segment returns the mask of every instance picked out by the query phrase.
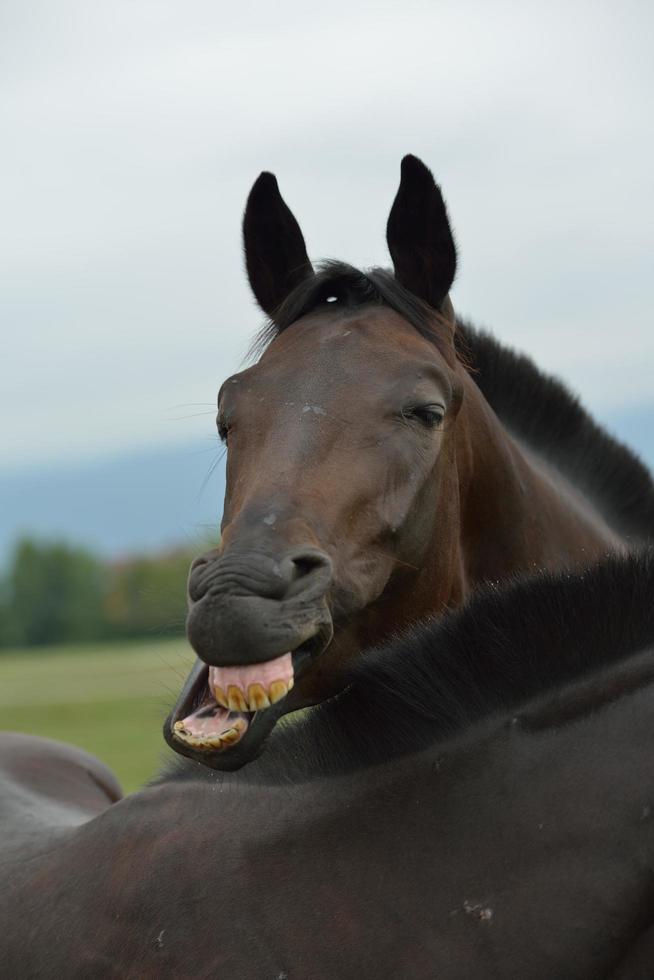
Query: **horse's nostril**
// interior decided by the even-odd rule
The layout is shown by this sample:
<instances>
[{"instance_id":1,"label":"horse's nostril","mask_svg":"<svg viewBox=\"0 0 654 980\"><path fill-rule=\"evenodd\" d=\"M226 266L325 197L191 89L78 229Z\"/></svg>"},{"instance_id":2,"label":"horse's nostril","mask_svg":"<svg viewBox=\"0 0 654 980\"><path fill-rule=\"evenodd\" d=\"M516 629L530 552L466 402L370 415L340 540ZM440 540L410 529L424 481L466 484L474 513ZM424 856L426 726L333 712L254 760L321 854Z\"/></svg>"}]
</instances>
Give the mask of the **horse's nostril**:
<instances>
[{"instance_id":1,"label":"horse's nostril","mask_svg":"<svg viewBox=\"0 0 654 980\"><path fill-rule=\"evenodd\" d=\"M287 556L286 565L289 573L287 577L288 587L287 596L302 591L318 579L323 580L327 583L331 577L332 565L330 558L324 553L316 549L309 549Z\"/></svg>"},{"instance_id":2,"label":"horse's nostril","mask_svg":"<svg viewBox=\"0 0 654 980\"><path fill-rule=\"evenodd\" d=\"M326 590L331 579L332 563L328 556L317 548L305 548L285 554L283 558L275 560L272 556L251 552L221 555L216 552L208 552L193 561L188 580L188 595L191 605L200 602L207 593L249 595L278 600L286 599L301 594L308 599Z\"/></svg>"},{"instance_id":3,"label":"horse's nostril","mask_svg":"<svg viewBox=\"0 0 654 980\"><path fill-rule=\"evenodd\" d=\"M302 555L291 559L295 570L294 579L301 578L309 574L313 571L319 569L324 568L326 564L323 556L313 555Z\"/></svg>"}]
</instances>

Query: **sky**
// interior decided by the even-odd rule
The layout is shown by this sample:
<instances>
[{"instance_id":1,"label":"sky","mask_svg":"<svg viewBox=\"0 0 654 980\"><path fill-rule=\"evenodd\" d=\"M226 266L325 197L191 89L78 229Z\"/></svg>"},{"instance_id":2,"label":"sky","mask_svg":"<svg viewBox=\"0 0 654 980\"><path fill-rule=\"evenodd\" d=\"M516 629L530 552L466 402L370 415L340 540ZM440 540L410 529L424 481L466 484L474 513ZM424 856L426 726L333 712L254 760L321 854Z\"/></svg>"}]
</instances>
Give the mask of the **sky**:
<instances>
[{"instance_id":1,"label":"sky","mask_svg":"<svg viewBox=\"0 0 654 980\"><path fill-rule=\"evenodd\" d=\"M358 3L336 0L318 9L304 2L234 3L198 0L99 0L4 0L0 8L1 253L0 258L0 440L4 470L67 463L145 447L188 444L214 446L214 400L221 381L238 367L263 317L250 297L241 260L240 223L247 192L260 170L272 170L303 229L311 258L336 257L361 265L388 264L384 228L405 152L417 154L431 167L444 192L459 248L460 268L452 295L455 308L564 378L605 423L639 412L654 420L654 332L650 311L654 248L653 5L646 2L449 2Z\"/></svg>"}]
</instances>

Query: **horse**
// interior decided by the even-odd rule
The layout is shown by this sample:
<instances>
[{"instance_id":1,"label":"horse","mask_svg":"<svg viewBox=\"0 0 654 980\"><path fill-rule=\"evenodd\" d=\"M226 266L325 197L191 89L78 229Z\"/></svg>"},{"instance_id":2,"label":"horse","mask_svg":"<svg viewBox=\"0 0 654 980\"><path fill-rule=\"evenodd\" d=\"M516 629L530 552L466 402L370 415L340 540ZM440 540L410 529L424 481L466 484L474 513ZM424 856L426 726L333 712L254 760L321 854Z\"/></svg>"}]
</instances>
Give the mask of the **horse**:
<instances>
[{"instance_id":1,"label":"horse","mask_svg":"<svg viewBox=\"0 0 654 980\"><path fill-rule=\"evenodd\" d=\"M650 474L633 454L598 427L564 386L485 333L456 318L449 295L458 257L442 195L426 165L407 155L386 229L394 273L376 269L363 272L339 261L312 267L301 231L272 174L262 173L251 190L242 222L246 265L252 292L270 321L259 339L257 363L224 381L218 396L218 431L227 447L226 493L220 544L194 560L189 574L187 634L198 658L163 729L171 748L210 767L232 770L253 760L281 716L334 695L350 662L403 627L457 606L482 585L538 570L572 569L653 538L654 488Z\"/></svg>"},{"instance_id":2,"label":"horse","mask_svg":"<svg viewBox=\"0 0 654 980\"><path fill-rule=\"evenodd\" d=\"M51 776L50 742L25 735L0 737L0 767L3 771L0 913L0 973L4 976L57 980L64 976L142 980L216 979L339 980L520 978L524 980L637 980L650 976L654 955L654 553L609 558L581 572L545 573L500 587L482 586L463 607L416 627L348 666L344 691L273 731L265 753L238 772L220 772L180 757L151 786L118 803L112 777L78 752Z\"/></svg>"}]
</instances>

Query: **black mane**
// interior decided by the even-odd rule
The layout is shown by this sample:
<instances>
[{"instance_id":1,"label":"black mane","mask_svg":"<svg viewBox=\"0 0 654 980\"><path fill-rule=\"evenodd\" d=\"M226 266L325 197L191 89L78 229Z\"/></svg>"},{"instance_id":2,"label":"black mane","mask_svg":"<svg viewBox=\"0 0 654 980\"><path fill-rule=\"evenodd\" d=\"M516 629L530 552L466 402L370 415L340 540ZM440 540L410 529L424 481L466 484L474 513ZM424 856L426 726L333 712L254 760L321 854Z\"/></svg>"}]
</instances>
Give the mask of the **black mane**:
<instances>
[{"instance_id":1,"label":"black mane","mask_svg":"<svg viewBox=\"0 0 654 980\"><path fill-rule=\"evenodd\" d=\"M299 721L279 725L262 756L240 774L219 774L187 760L177 759L160 779L246 780L279 782L313 778L377 764L459 734L490 715L515 712L536 698L548 697L569 683L592 676L654 646L654 550L625 557L612 557L589 569L575 573L546 573L499 588L485 588L476 593L462 609L408 630L392 642L360 659L347 675L345 692L307 712Z\"/></svg>"},{"instance_id":2,"label":"black mane","mask_svg":"<svg viewBox=\"0 0 654 980\"><path fill-rule=\"evenodd\" d=\"M471 373L482 393L500 419L512 433L549 461L595 505L606 521L618 534L641 541L654 540L654 483L651 475L637 455L598 426L577 399L561 381L540 371L529 358L503 345L488 333L475 329L470 323L458 321L455 338L458 357ZM370 305L384 305L394 310L415 327L421 335L437 345L442 355L451 361L451 348L445 341L438 313L403 287L389 271L376 268L364 272L342 262L331 261L322 264L316 273L304 279L294 288L255 341L253 353L261 351L279 334L308 313L329 305L329 297L335 297L334 304L347 309Z\"/></svg>"},{"instance_id":3,"label":"black mane","mask_svg":"<svg viewBox=\"0 0 654 980\"><path fill-rule=\"evenodd\" d=\"M579 401L560 380L540 371L530 358L499 343L493 336L466 323L458 322L456 340L466 360L474 369L473 377L485 398L498 416L511 432L560 470L598 509L608 524L621 535L643 541L654 540L654 482L650 473L635 453L610 435L595 422Z\"/></svg>"}]
</instances>

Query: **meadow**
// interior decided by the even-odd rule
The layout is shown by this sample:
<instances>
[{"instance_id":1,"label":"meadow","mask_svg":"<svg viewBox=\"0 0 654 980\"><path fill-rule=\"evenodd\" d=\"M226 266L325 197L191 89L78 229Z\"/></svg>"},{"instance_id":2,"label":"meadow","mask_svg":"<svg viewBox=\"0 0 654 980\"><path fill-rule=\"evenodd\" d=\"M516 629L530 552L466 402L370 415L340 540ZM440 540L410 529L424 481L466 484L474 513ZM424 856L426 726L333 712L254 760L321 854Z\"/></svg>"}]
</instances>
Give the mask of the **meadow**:
<instances>
[{"instance_id":1,"label":"meadow","mask_svg":"<svg viewBox=\"0 0 654 980\"><path fill-rule=\"evenodd\" d=\"M186 641L182 638L171 640L123 642L117 644L85 644L3 651L0 655L0 726L5 729L45 736L73 743L95 754L112 768L126 793L134 791L153 775L164 758L172 754L165 744L161 732L163 720L179 691L193 660L193 655Z\"/></svg>"}]
</instances>

